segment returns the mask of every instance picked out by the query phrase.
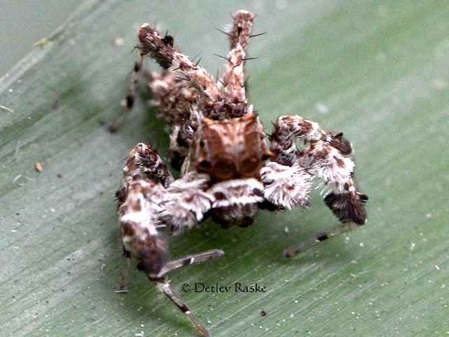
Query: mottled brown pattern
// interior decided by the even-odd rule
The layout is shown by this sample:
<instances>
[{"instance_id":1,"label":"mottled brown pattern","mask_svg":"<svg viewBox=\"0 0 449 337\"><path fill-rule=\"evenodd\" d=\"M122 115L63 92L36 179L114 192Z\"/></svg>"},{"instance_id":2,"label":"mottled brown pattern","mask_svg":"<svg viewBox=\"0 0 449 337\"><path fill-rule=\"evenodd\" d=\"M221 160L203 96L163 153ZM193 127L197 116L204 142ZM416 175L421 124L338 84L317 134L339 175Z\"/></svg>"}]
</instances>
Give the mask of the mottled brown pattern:
<instances>
[{"instance_id":1,"label":"mottled brown pattern","mask_svg":"<svg viewBox=\"0 0 449 337\"><path fill-rule=\"evenodd\" d=\"M137 262L137 268L142 271L143 271L148 275L157 275L168 261L168 247L166 242L164 238L156 236L147 236L145 240L137 239L133 239L132 244L136 256Z\"/></svg>"},{"instance_id":2,"label":"mottled brown pattern","mask_svg":"<svg viewBox=\"0 0 449 337\"><path fill-rule=\"evenodd\" d=\"M233 226L243 227L247 227L253 224L258 208L256 204L237 204L231 206L216 208L211 211L211 216L214 221L220 224L222 228L229 228Z\"/></svg>"},{"instance_id":3,"label":"mottled brown pattern","mask_svg":"<svg viewBox=\"0 0 449 337\"><path fill-rule=\"evenodd\" d=\"M220 181L244 178L258 178L260 170L264 163L269 158L270 153L267 147L263 128L256 114L252 113L240 118L215 121L208 119L204 119L197 133L194 147L192 160L195 164L196 170L201 173L205 173L209 175L213 181Z\"/></svg>"},{"instance_id":4,"label":"mottled brown pattern","mask_svg":"<svg viewBox=\"0 0 449 337\"><path fill-rule=\"evenodd\" d=\"M135 235L135 229L133 224L128 222L126 222L121 225L121 236L129 236L131 237Z\"/></svg>"},{"instance_id":5,"label":"mottled brown pattern","mask_svg":"<svg viewBox=\"0 0 449 337\"><path fill-rule=\"evenodd\" d=\"M157 32L148 25L144 25L139 29L138 33L139 47L144 55L149 55L159 63L163 68L168 69L171 65L173 61L173 54L177 51L174 47L173 42L173 37L168 35L163 38L161 38Z\"/></svg>"},{"instance_id":6,"label":"mottled brown pattern","mask_svg":"<svg viewBox=\"0 0 449 337\"><path fill-rule=\"evenodd\" d=\"M341 133L330 133L331 139L329 143L338 150L344 155L350 155L352 152L352 147L350 142L344 138L343 137L343 133L339 132Z\"/></svg>"},{"instance_id":7,"label":"mottled brown pattern","mask_svg":"<svg viewBox=\"0 0 449 337\"><path fill-rule=\"evenodd\" d=\"M196 88L192 86L186 87L186 80L179 77L173 72L168 72L163 74L153 73L149 86L153 96L152 105L157 108L157 115L161 118L169 125L180 125L186 120L190 119L191 111L191 106L198 104L200 95Z\"/></svg>"},{"instance_id":8,"label":"mottled brown pattern","mask_svg":"<svg viewBox=\"0 0 449 337\"><path fill-rule=\"evenodd\" d=\"M256 16L252 13L244 11L239 11L233 16L234 20L232 30L228 33L230 45L230 49L235 49L239 44L245 52L248 47L249 42L251 35L252 28L255 17Z\"/></svg>"},{"instance_id":9,"label":"mottled brown pattern","mask_svg":"<svg viewBox=\"0 0 449 337\"><path fill-rule=\"evenodd\" d=\"M331 193L326 196L324 200L328 206L339 219L340 221L345 222L353 222L359 225L365 224L366 218L366 212L363 205L369 198L364 194L355 192L353 193L347 193L339 194Z\"/></svg>"}]
</instances>

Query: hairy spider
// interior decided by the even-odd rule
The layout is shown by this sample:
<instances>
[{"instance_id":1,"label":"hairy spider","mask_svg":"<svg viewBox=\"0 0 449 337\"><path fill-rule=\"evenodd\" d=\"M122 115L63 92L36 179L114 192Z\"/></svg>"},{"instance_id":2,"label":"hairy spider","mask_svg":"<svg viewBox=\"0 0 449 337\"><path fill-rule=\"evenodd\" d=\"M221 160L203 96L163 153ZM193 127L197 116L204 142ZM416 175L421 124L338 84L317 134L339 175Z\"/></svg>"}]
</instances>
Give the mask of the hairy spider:
<instances>
[{"instance_id":1,"label":"hairy spider","mask_svg":"<svg viewBox=\"0 0 449 337\"><path fill-rule=\"evenodd\" d=\"M175 180L154 148L147 144L139 143L130 153L125 166L123 184L117 193L120 225L125 257L137 259L137 266L183 312L202 335L209 335L206 329L171 288L166 276L168 272L183 266L222 256L224 251L212 250L169 262L167 242L158 229L165 227L174 235L199 225L209 216L224 227L237 226L245 227L252 224L259 209L280 210L308 206L310 190L315 179L320 179L330 190L323 200L342 223L330 231L319 234L313 241L286 250L285 255L290 256L312 245L365 223L366 215L363 203L367 200L367 196L357 191L353 178L354 163L351 158L352 146L341 134L324 130L316 123L295 115L278 117L270 136L266 137L264 128L251 104L247 102L244 69L249 41L255 15L242 9L235 14L232 30L224 33L229 37L230 51L224 73L217 82L208 72L179 51L174 45L173 36L163 36L146 23L138 31L139 58L135 63L128 96L124 102L124 113L132 108L137 84L145 56L152 58L165 70L161 73L148 73L152 102L158 109L158 115L171 127L170 148L172 165L181 171L181 178ZM115 130L123 113L111 127ZM303 146L297 146L297 141L302 141Z\"/></svg>"}]
</instances>

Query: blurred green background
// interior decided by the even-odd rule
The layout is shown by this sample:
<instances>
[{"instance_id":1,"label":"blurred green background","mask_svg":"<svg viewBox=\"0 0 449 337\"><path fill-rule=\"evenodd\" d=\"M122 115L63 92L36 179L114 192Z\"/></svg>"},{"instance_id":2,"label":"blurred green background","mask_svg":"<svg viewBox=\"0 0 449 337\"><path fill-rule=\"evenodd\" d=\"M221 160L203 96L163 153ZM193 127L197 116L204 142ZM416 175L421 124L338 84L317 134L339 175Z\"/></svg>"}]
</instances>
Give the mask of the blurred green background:
<instances>
[{"instance_id":1,"label":"blurred green background","mask_svg":"<svg viewBox=\"0 0 449 337\"><path fill-rule=\"evenodd\" d=\"M50 34L79 6L80 2L73 0L66 0L62 1L52 0L42 0L38 1L32 0L1 0L0 36L1 45L0 52L0 76L2 76L17 62L27 53L31 51L33 44L42 38Z\"/></svg>"},{"instance_id":2,"label":"blurred green background","mask_svg":"<svg viewBox=\"0 0 449 337\"><path fill-rule=\"evenodd\" d=\"M135 272L129 294L116 295L113 290L123 265L118 237L114 192L119 185L124 157L137 142L150 141L164 156L169 142L163 125L144 102L148 97L142 84L137 106L116 135L107 132L104 125L118 113L134 60L135 30L144 22L156 23L162 31L169 30L182 50L193 57L202 57L202 65L214 75L224 62L212 54L227 54L227 39L214 28L224 29L231 19L229 14L243 7L257 13L255 33L268 32L252 41L249 55L259 57L248 64L250 98L268 130L278 115L298 114L316 121L327 130L342 131L354 144L356 155L356 174L361 190L369 195L367 226L341 237L332 239L291 260L282 256L283 249L308 239L337 222L315 191L310 209L279 213L261 212L252 228L223 230L211 222L183 236L169 239L173 258L217 247L227 254L219 260L179 270L170 276L175 289L180 292L180 284L201 282L209 285L262 284L269 290L263 294L189 292L181 295L215 336L440 336L449 333L449 243L447 190L449 186L448 142L449 124L449 2L408 0L391 1L319 0L289 1L198 1L86 0L64 27L49 35L38 30L37 38L48 36L47 42L35 48L0 80L0 294L0 336L191 336L195 333L189 323L140 273ZM42 163L43 173L33 169L36 162Z\"/></svg>"}]
</instances>

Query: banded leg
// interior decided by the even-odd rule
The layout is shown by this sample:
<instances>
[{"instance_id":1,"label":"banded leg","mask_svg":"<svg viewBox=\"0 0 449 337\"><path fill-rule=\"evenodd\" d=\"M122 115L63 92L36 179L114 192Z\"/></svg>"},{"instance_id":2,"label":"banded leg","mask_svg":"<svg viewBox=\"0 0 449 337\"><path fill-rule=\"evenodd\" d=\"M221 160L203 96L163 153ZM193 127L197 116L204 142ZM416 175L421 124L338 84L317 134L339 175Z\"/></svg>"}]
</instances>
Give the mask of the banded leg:
<instances>
[{"instance_id":1,"label":"banded leg","mask_svg":"<svg viewBox=\"0 0 449 337\"><path fill-rule=\"evenodd\" d=\"M168 250L165 239L159 235L158 229L161 225L158 215L161 211L161 205L166 193L166 189L172 182L173 178L157 152L148 145L140 142L130 152L123 171L124 178L121 189L117 192L120 227L120 232L126 258L137 258L139 268L158 273L167 260Z\"/></svg>"},{"instance_id":2,"label":"banded leg","mask_svg":"<svg viewBox=\"0 0 449 337\"><path fill-rule=\"evenodd\" d=\"M227 34L230 42L230 52L227 61L226 69L221 81L227 102L229 106L228 118L233 118L240 117L247 113L248 107L245 85L244 66L247 60L246 55L254 19L254 14L240 9L234 16L233 29Z\"/></svg>"},{"instance_id":3,"label":"banded leg","mask_svg":"<svg viewBox=\"0 0 449 337\"><path fill-rule=\"evenodd\" d=\"M126 270L122 273L118 291L124 292L129 281L130 274L129 270L132 258L137 258L140 265L142 261L141 252L145 251L150 255L157 256L154 262L145 262L161 265L166 260L167 252L165 240L157 235L158 220L157 214L160 210L158 206L163 195L164 187L169 185L173 180L173 178L156 151L146 144L138 143L130 153L123 171L123 178L122 187L116 192L120 225L120 235L123 245L123 250L127 265Z\"/></svg>"},{"instance_id":4,"label":"banded leg","mask_svg":"<svg viewBox=\"0 0 449 337\"><path fill-rule=\"evenodd\" d=\"M121 109L120 113L116 116L112 122L108 127L109 131L113 133L117 131L126 116L132 109L134 105L139 79L143 64L143 58L144 54L140 53L137 58L134 64L132 73L130 79L127 96L121 102Z\"/></svg>"},{"instance_id":5,"label":"banded leg","mask_svg":"<svg viewBox=\"0 0 449 337\"><path fill-rule=\"evenodd\" d=\"M168 70L179 72L184 79L200 93L201 97L199 104L206 105L221 99L222 95L216 83L208 72L203 68L192 62L188 57L181 53L174 46L173 38L169 35L163 37L154 29L149 24L143 24L139 30L138 34L139 48L143 54L152 58L162 67Z\"/></svg>"},{"instance_id":6,"label":"banded leg","mask_svg":"<svg viewBox=\"0 0 449 337\"><path fill-rule=\"evenodd\" d=\"M354 163L351 158L345 157L333 146L327 141L318 141L306 147L300 154L297 160L298 164L313 175L322 179L326 185L330 187L331 191L325 196L324 201L342 223L353 222L359 225L363 225L366 220L366 213L364 203L368 200L367 196L357 191L355 185L353 178Z\"/></svg>"},{"instance_id":7,"label":"banded leg","mask_svg":"<svg viewBox=\"0 0 449 337\"><path fill-rule=\"evenodd\" d=\"M368 200L367 196L357 191L353 178L354 163L350 157L352 150L351 144L344 138L342 133L332 133L321 129L317 123L309 121L299 116L283 116L278 119L271 137L271 150L277 163L287 167L294 167L298 166L312 177L319 177L331 188L332 192L326 195L324 199L326 204L343 224L330 231L330 235L318 235L315 240L317 242L342 233L354 227L346 224L351 223L362 226L366 220L366 214L364 203ZM296 148L296 139L304 141L306 147L300 151ZM287 250L289 256L294 252L300 251L302 248L292 248ZM312 246L308 242L307 246Z\"/></svg>"},{"instance_id":8,"label":"banded leg","mask_svg":"<svg viewBox=\"0 0 449 337\"><path fill-rule=\"evenodd\" d=\"M334 228L328 231L325 231L319 234L313 239L302 243L297 246L288 248L284 250L284 256L288 257L292 257L298 254L306 251L311 248L328 239L345 233L359 227L360 226L352 222L348 222L346 223L342 223L338 225Z\"/></svg>"},{"instance_id":9,"label":"banded leg","mask_svg":"<svg viewBox=\"0 0 449 337\"><path fill-rule=\"evenodd\" d=\"M159 183L164 187L167 188L174 180L172 175L157 152L150 145L143 143L138 143L129 154L126 164L123 170L124 178L124 186L132 180L143 179L151 179Z\"/></svg>"},{"instance_id":10,"label":"banded leg","mask_svg":"<svg viewBox=\"0 0 449 337\"><path fill-rule=\"evenodd\" d=\"M204 262L211 259L223 256L224 252L220 250L212 250L168 262L168 248L166 240L159 233L158 228L164 225L160 218L163 205L167 205L167 195L172 197L178 194L182 197L198 188L198 181L204 182L204 179L187 175L182 182L174 182L172 177L155 150L148 145L140 143L130 153L124 169L124 175L123 186L119 194L119 208L120 234L128 264L131 258L137 260L137 268L146 273L147 277L184 313L199 333L205 336L210 336L207 330L178 295L174 293L165 275L169 272L186 265ZM119 286L118 292L125 292L128 279ZM200 218L199 210L196 210L195 219ZM197 204L191 200L192 204Z\"/></svg>"},{"instance_id":11,"label":"banded leg","mask_svg":"<svg viewBox=\"0 0 449 337\"><path fill-rule=\"evenodd\" d=\"M163 187L153 182L153 185L142 180L130 182L126 200L121 206L119 211L121 227L121 235L125 250L131 254L138 262L137 268L146 273L149 279L156 284L159 290L165 294L187 317L199 333L205 336L209 336L208 331L179 296L176 295L170 285L168 279L164 276L169 272L183 266L207 261L211 259L223 256L224 252L220 250L213 250L189 256L173 261L168 261L168 248L165 239L160 236L157 230L157 226L158 222L156 212L152 212L153 208L151 204L155 202L149 196L154 193L153 189L158 187L163 190ZM122 287L121 292L125 291Z\"/></svg>"},{"instance_id":12,"label":"banded leg","mask_svg":"<svg viewBox=\"0 0 449 337\"><path fill-rule=\"evenodd\" d=\"M184 302L173 290L168 280L164 275L171 271L187 265L199 263L223 256L224 252L221 250L212 250L201 253L192 255L176 260L167 263L158 275L149 275L149 279L154 282L159 290L163 293L177 306L179 310L183 312L195 328L202 336L209 337L210 335L208 331Z\"/></svg>"},{"instance_id":13,"label":"banded leg","mask_svg":"<svg viewBox=\"0 0 449 337\"><path fill-rule=\"evenodd\" d=\"M153 97L151 104L157 108L158 113L158 117L162 118L171 128L169 157L171 162L171 166L180 172L183 163L188 154L190 148L193 141L195 131L197 127L197 116L192 111L192 107L196 106L200 96L197 90L193 87L185 87L185 80L179 78L175 72L167 72L164 74L153 73L152 80L148 83Z\"/></svg>"}]
</instances>

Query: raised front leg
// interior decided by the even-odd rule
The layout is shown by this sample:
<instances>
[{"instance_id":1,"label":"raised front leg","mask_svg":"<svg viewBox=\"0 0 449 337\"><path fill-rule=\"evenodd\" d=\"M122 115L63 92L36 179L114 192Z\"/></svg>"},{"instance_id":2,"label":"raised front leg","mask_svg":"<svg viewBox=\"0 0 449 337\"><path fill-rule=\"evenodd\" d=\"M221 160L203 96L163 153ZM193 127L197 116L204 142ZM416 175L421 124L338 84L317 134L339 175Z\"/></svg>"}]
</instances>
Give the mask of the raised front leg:
<instances>
[{"instance_id":1,"label":"raised front leg","mask_svg":"<svg viewBox=\"0 0 449 337\"><path fill-rule=\"evenodd\" d=\"M147 24L143 24L138 32L139 48L143 55L151 57L159 63L163 68L177 73L182 78L187 81L186 86L191 86L198 90L201 96L200 105L206 104L219 100L223 96L216 83L207 71L193 62L185 55L181 53L174 45L173 37L166 35L163 37L153 28Z\"/></svg>"},{"instance_id":2,"label":"raised front leg","mask_svg":"<svg viewBox=\"0 0 449 337\"><path fill-rule=\"evenodd\" d=\"M228 118L232 118L241 117L248 112L248 104L246 94L246 86L244 68L247 58L246 56L252 28L255 15L245 10L241 10L233 15L234 21L233 26L230 32L225 34L229 37L230 50L225 71L220 81L223 85L223 89L228 106Z\"/></svg>"}]
</instances>

